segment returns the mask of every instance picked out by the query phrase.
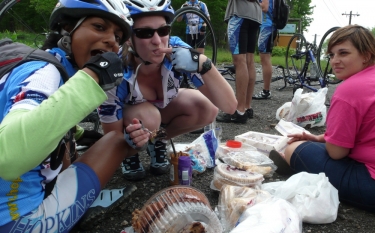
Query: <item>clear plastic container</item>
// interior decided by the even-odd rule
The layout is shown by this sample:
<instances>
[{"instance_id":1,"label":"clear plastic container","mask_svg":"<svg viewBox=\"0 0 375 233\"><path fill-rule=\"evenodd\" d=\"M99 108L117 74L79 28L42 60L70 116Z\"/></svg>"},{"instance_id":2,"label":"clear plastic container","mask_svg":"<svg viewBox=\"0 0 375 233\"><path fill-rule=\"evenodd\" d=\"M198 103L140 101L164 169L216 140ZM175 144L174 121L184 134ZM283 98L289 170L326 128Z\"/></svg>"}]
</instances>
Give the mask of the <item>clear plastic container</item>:
<instances>
[{"instance_id":1,"label":"clear plastic container","mask_svg":"<svg viewBox=\"0 0 375 233\"><path fill-rule=\"evenodd\" d=\"M168 232L173 233L182 232L189 232L189 228L198 225L203 226L205 231L208 233L222 233L222 227L218 218L214 211L212 209L206 196L200 190L187 186L173 186L162 190L152 196L145 204L141 210L134 215L133 212L133 228L138 233L164 233Z\"/></svg>"}]
</instances>

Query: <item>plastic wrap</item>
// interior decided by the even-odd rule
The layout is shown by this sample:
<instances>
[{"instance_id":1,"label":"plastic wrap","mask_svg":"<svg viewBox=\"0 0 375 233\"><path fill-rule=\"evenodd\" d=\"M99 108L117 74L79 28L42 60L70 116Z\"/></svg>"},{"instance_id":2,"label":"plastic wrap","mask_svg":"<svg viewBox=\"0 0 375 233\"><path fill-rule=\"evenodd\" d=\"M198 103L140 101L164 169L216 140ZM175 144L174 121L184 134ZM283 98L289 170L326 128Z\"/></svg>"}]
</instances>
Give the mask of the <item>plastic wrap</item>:
<instances>
[{"instance_id":1,"label":"plastic wrap","mask_svg":"<svg viewBox=\"0 0 375 233\"><path fill-rule=\"evenodd\" d=\"M215 135L215 130L209 130L201 135L191 143L182 143L175 144L176 153L181 152L189 154L192 161L192 165L193 173L197 174L198 173L202 173L208 168L213 168L215 165L215 155L218 145L218 140ZM168 153L173 153L172 147L168 147Z\"/></svg>"},{"instance_id":2,"label":"plastic wrap","mask_svg":"<svg viewBox=\"0 0 375 233\"><path fill-rule=\"evenodd\" d=\"M195 188L184 186L174 186L162 190L152 196L145 204L141 210L135 210L133 213L132 226L137 233L173 233L179 233L190 232L190 227L203 227L206 233L218 233L222 232L222 228L218 218L212 209L206 196L201 192Z\"/></svg>"},{"instance_id":3,"label":"plastic wrap","mask_svg":"<svg viewBox=\"0 0 375 233\"><path fill-rule=\"evenodd\" d=\"M251 207L246 209L242 214L237 223L235 227L230 233L246 233L250 232L254 233L277 232L298 233L302 232L302 221L295 207L285 200L280 198L275 197L271 197L262 202Z\"/></svg>"},{"instance_id":4,"label":"plastic wrap","mask_svg":"<svg viewBox=\"0 0 375 233\"><path fill-rule=\"evenodd\" d=\"M268 192L251 188L226 185L222 189L219 198L218 209L219 215L225 232L229 232L232 228L233 229L239 218L246 209L255 205L267 199L272 196Z\"/></svg>"},{"instance_id":5,"label":"plastic wrap","mask_svg":"<svg viewBox=\"0 0 375 233\"><path fill-rule=\"evenodd\" d=\"M228 185L246 187L256 187L260 186L264 178L262 174L254 172L239 169L233 166L226 164L222 163L217 165L214 171L214 175L211 184L211 189L220 191L224 185Z\"/></svg>"},{"instance_id":6,"label":"plastic wrap","mask_svg":"<svg viewBox=\"0 0 375 233\"><path fill-rule=\"evenodd\" d=\"M240 148L234 148L228 147L224 145L220 145L218 149L216 154L219 159L225 163L236 167L243 170L248 170L252 172L260 173L266 177L272 177L274 172L277 168L272 160L267 156L260 152L256 150L256 148L250 145L243 143Z\"/></svg>"},{"instance_id":7,"label":"plastic wrap","mask_svg":"<svg viewBox=\"0 0 375 233\"><path fill-rule=\"evenodd\" d=\"M235 140L251 145L257 148L257 150L264 154L268 156L271 150L275 150L282 153L287 145L288 138L283 136L260 133L260 132L249 131L249 132L239 135L235 136Z\"/></svg>"}]
</instances>

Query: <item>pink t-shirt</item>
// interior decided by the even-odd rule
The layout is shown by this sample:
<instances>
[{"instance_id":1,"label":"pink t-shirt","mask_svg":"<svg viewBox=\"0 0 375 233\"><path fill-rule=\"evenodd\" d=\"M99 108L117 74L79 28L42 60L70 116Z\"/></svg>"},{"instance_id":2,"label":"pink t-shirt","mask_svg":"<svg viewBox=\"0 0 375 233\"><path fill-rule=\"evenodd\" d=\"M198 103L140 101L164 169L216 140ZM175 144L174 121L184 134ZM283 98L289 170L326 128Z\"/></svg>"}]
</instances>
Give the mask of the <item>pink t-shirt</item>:
<instances>
[{"instance_id":1,"label":"pink t-shirt","mask_svg":"<svg viewBox=\"0 0 375 233\"><path fill-rule=\"evenodd\" d=\"M328 142L335 145L351 149L348 156L353 159L365 164L370 173L372 178L375 179L375 66L372 66L354 75L340 84L333 95L327 117L327 126L324 138Z\"/></svg>"}]
</instances>

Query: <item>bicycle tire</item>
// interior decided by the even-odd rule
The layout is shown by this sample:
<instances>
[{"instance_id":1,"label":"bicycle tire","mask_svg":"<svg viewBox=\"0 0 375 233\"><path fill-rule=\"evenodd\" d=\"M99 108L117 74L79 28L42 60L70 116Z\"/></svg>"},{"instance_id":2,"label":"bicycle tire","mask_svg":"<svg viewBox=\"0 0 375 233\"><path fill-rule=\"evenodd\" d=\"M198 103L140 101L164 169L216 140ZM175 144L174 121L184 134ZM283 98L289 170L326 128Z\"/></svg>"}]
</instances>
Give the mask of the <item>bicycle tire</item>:
<instances>
[{"instance_id":1,"label":"bicycle tire","mask_svg":"<svg viewBox=\"0 0 375 233\"><path fill-rule=\"evenodd\" d=\"M173 31L173 25L177 19L178 18L183 15L187 13L192 13L197 15L201 18L203 19L207 26L206 25L205 41L209 40L212 46L212 54L211 58L212 62L215 66L217 58L217 47L216 40L212 25L210 21L206 15L201 11L194 7L184 7L175 11L175 16L172 22L171 21L172 29L172 33Z\"/></svg>"},{"instance_id":2,"label":"bicycle tire","mask_svg":"<svg viewBox=\"0 0 375 233\"><path fill-rule=\"evenodd\" d=\"M300 56L306 48L307 43L305 38L302 34L296 33L291 38L288 43L286 50L285 64L286 64L285 68L289 79L288 82L291 82L290 78L294 80L293 82L298 82L298 77L303 74L301 74L303 65L305 64L306 56ZM294 48L293 50L294 44L293 46L295 40L296 46L295 50ZM299 64L295 64L294 62L299 62ZM299 70L298 67L302 67Z\"/></svg>"},{"instance_id":3,"label":"bicycle tire","mask_svg":"<svg viewBox=\"0 0 375 233\"><path fill-rule=\"evenodd\" d=\"M5 0L0 3L0 20L3 17L5 13L17 3L20 1L18 0Z\"/></svg>"},{"instance_id":4,"label":"bicycle tire","mask_svg":"<svg viewBox=\"0 0 375 233\"><path fill-rule=\"evenodd\" d=\"M33 44L27 44L35 48L39 48L43 45L45 38L46 33L47 35L48 22L47 18L50 16L43 13L36 13L32 19L23 14L24 10L24 5L28 2L19 0L3 0L0 4L0 31L5 31L5 37L10 37L13 41L24 43L29 42L30 39L24 39L26 38L30 38L30 36L35 35L34 42ZM32 20L38 20L40 22L38 25L32 24Z\"/></svg>"},{"instance_id":5,"label":"bicycle tire","mask_svg":"<svg viewBox=\"0 0 375 233\"><path fill-rule=\"evenodd\" d=\"M324 34L319 44L317 52L317 61L318 67L326 83L331 84L337 84L341 82L343 80L336 79L334 73L333 75L332 69L329 63L329 57L324 55L326 51L327 43L333 32L336 31L336 30L341 27L332 27Z\"/></svg>"}]
</instances>

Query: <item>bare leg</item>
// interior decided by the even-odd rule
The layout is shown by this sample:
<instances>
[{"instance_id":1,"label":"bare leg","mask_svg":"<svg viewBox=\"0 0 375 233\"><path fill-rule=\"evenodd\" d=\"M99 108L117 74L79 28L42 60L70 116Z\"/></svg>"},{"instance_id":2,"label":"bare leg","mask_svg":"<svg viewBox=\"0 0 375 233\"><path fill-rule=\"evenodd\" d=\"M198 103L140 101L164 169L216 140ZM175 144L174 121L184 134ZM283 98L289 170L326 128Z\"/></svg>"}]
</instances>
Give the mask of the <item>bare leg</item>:
<instances>
[{"instance_id":1,"label":"bare leg","mask_svg":"<svg viewBox=\"0 0 375 233\"><path fill-rule=\"evenodd\" d=\"M251 86L249 83L249 72L246 59L247 59L246 55L244 54L239 54L237 55L232 55L233 61L235 67L236 73L236 79L235 83L236 87L236 97L238 102L237 109L238 110L245 113L247 94L249 86Z\"/></svg>"},{"instance_id":2,"label":"bare leg","mask_svg":"<svg viewBox=\"0 0 375 233\"><path fill-rule=\"evenodd\" d=\"M248 73L249 80L248 82L246 95L246 99L245 108L249 109L251 106L252 98L254 91L256 76L255 66L254 59L254 54L252 53L247 53L246 56L246 62Z\"/></svg>"},{"instance_id":3,"label":"bare leg","mask_svg":"<svg viewBox=\"0 0 375 233\"><path fill-rule=\"evenodd\" d=\"M168 138L174 137L184 133L190 132L194 130L199 129L213 122L218 113L218 108L206 97L198 90L184 89L180 89L177 97L170 102L166 108L160 110L162 118L162 122L167 124L167 130Z\"/></svg>"},{"instance_id":4,"label":"bare leg","mask_svg":"<svg viewBox=\"0 0 375 233\"><path fill-rule=\"evenodd\" d=\"M271 54L267 53L260 53L261 65L262 65L263 77L264 84L263 85L264 90L270 90L270 86L272 75L272 69L271 58Z\"/></svg>"}]
</instances>

